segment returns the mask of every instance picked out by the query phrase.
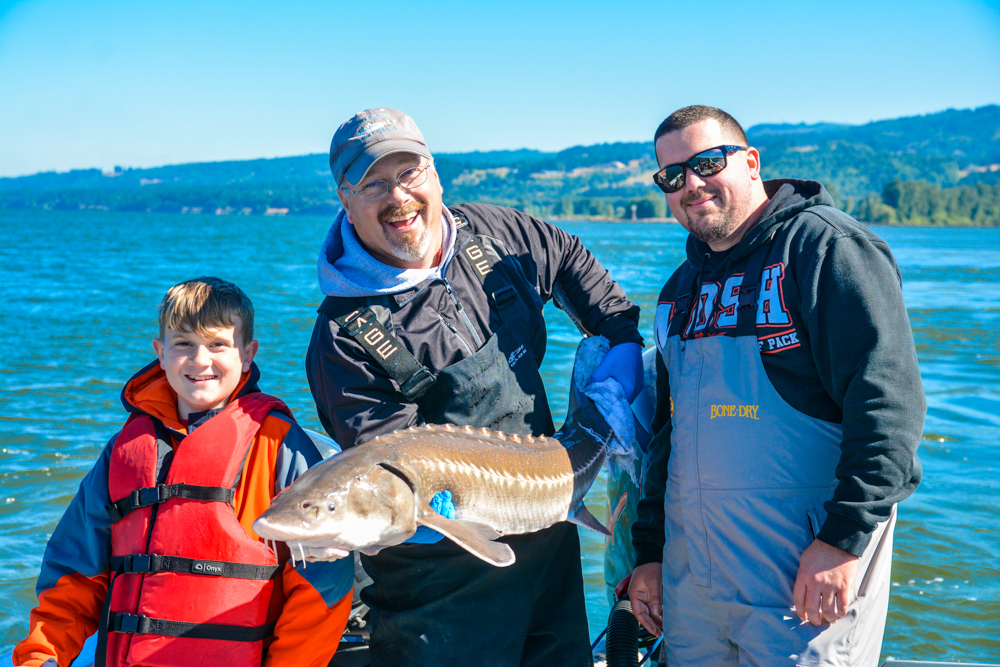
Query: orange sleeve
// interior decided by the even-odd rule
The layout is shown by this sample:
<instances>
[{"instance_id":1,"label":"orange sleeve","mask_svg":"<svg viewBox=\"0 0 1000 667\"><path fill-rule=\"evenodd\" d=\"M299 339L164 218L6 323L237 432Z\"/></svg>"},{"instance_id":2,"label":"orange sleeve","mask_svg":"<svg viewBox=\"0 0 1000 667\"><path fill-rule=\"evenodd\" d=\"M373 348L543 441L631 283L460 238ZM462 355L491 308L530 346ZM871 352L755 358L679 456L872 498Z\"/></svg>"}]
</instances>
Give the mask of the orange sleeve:
<instances>
[{"instance_id":1,"label":"orange sleeve","mask_svg":"<svg viewBox=\"0 0 1000 667\"><path fill-rule=\"evenodd\" d=\"M348 620L354 595L350 591L330 608L317 590L296 571L290 564L286 564L282 574L282 578L286 600L277 622L273 641L269 648L264 667L273 667L289 665L307 667L326 667L337 649Z\"/></svg>"},{"instance_id":2,"label":"orange sleeve","mask_svg":"<svg viewBox=\"0 0 1000 667\"><path fill-rule=\"evenodd\" d=\"M264 664L267 667L284 665L325 667L335 653L349 617L353 599L351 591L330 607L319 591L287 562L282 571L281 581L285 599ZM278 465L278 452L291 427L285 420L269 417L264 422L248 457L234 500L239 520L251 537L260 539L252 530L252 523L269 505L274 495L276 469Z\"/></svg>"},{"instance_id":3,"label":"orange sleeve","mask_svg":"<svg viewBox=\"0 0 1000 667\"><path fill-rule=\"evenodd\" d=\"M77 657L86 639L96 632L107 593L109 573L105 572L94 577L87 577L78 573L62 576L53 587L42 592L39 596L39 604L30 612L28 637L18 644L13 651L13 664L40 667L47 659L55 659L60 667L67 665Z\"/></svg>"}]
</instances>

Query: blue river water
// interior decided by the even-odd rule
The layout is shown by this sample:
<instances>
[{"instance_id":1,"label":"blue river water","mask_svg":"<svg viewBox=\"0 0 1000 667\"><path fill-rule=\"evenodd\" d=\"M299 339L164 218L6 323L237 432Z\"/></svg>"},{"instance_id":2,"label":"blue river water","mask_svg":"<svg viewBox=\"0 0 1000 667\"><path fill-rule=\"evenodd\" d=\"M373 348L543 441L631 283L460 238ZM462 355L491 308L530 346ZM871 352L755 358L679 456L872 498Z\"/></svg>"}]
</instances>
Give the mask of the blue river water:
<instances>
[{"instance_id":1,"label":"blue river water","mask_svg":"<svg viewBox=\"0 0 1000 667\"><path fill-rule=\"evenodd\" d=\"M72 212L0 212L0 653L9 650L25 633L44 545L84 473L125 418L118 397L124 380L153 357L150 341L156 334L156 307L164 291L178 281L199 275L216 275L239 284L255 302L263 389L286 400L305 427L320 430L305 379L303 361L320 294L316 283L315 258L329 219ZM925 479L915 495L900 506L892 576L893 586L883 656L923 660L1000 661L1000 229L878 228L901 265L908 311L915 335L929 410L920 451ZM580 237L643 309L642 333L651 342L652 313L659 289L683 256L684 230L675 224L567 222L558 224ZM579 335L564 313L547 308L551 343L542 369L558 424L565 412L568 378ZM592 633L602 630L608 613L603 581L603 537L581 530ZM605 483L599 479L587 500L595 514L603 517Z\"/></svg>"}]
</instances>

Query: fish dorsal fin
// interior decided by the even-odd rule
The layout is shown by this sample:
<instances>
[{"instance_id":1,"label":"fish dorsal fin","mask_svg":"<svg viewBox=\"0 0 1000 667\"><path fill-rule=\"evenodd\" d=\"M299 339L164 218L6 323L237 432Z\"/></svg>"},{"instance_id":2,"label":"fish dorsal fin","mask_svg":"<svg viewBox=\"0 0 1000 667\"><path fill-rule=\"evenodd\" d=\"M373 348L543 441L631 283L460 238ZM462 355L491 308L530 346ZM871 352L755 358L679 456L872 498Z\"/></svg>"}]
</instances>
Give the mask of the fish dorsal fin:
<instances>
[{"instance_id":1,"label":"fish dorsal fin","mask_svg":"<svg viewBox=\"0 0 1000 667\"><path fill-rule=\"evenodd\" d=\"M483 524L446 518L436 512L424 502L417 510L416 523L432 529L444 535L477 557L495 566L505 567L515 563L515 556L511 548L505 543L492 541L500 537L500 533Z\"/></svg>"},{"instance_id":2,"label":"fish dorsal fin","mask_svg":"<svg viewBox=\"0 0 1000 667\"><path fill-rule=\"evenodd\" d=\"M573 523L587 528L606 536L612 535L603 524L591 514L582 501L577 506L569 512L567 519Z\"/></svg>"}]
</instances>

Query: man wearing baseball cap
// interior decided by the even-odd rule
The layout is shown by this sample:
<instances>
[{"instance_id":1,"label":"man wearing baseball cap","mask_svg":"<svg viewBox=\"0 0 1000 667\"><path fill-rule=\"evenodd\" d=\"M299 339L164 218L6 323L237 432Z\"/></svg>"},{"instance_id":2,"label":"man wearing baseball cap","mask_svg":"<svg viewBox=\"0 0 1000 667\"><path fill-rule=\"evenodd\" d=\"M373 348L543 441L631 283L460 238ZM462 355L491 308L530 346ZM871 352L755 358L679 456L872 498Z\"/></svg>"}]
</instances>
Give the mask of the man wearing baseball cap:
<instances>
[{"instance_id":1,"label":"man wearing baseball cap","mask_svg":"<svg viewBox=\"0 0 1000 667\"><path fill-rule=\"evenodd\" d=\"M344 448L421 423L470 425L520 435L552 435L555 431L539 370L547 345L542 305L553 297L587 333L605 336L613 346L592 380L616 379L630 400L642 389L641 338L637 329L639 311L577 237L514 209L482 204L442 205L443 188L424 138L410 116L395 109L379 108L360 112L338 128L330 149L330 165L343 206L326 237L319 257L319 280L324 295L307 356L307 375L323 427ZM360 594L372 610L371 665L592 665L577 530L567 522L538 532L501 538L515 551L516 563L503 569L488 564L424 526L406 543L361 559L374 583ZM439 494L436 510L447 516L452 505Z\"/></svg>"}]
</instances>

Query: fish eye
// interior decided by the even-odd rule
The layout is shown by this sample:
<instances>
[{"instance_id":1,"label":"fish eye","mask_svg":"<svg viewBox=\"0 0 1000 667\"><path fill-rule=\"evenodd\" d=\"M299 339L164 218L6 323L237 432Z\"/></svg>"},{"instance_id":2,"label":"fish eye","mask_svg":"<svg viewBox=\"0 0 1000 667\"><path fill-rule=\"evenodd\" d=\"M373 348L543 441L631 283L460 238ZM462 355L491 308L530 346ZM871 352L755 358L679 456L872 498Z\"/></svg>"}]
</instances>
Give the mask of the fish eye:
<instances>
[{"instance_id":1,"label":"fish eye","mask_svg":"<svg viewBox=\"0 0 1000 667\"><path fill-rule=\"evenodd\" d=\"M306 502L302 502L300 505L302 509L308 509L311 505L307 500Z\"/></svg>"},{"instance_id":2,"label":"fish eye","mask_svg":"<svg viewBox=\"0 0 1000 667\"><path fill-rule=\"evenodd\" d=\"M331 512L331 513L336 511L336 505L332 503L329 503L328 506L328 511Z\"/></svg>"}]
</instances>

